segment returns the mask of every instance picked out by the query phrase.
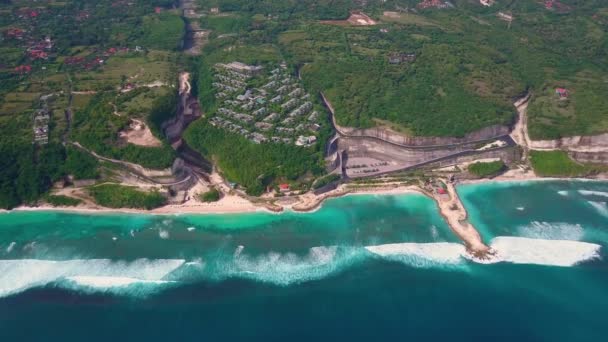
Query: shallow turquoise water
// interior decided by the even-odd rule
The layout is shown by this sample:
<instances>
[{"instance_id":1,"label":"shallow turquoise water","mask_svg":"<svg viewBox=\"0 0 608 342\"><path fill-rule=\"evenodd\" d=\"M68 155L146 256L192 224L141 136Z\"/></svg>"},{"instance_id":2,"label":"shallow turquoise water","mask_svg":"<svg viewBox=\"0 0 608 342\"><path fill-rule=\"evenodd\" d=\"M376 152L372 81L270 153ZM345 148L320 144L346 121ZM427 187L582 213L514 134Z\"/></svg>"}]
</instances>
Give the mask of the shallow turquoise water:
<instances>
[{"instance_id":1,"label":"shallow turquoise water","mask_svg":"<svg viewBox=\"0 0 608 342\"><path fill-rule=\"evenodd\" d=\"M484 339L498 341L603 341L608 335L605 320L608 314L608 267L606 257L608 218L604 210L608 196L608 184L585 182L528 182L461 186L458 190L470 214L470 218L488 243L512 236L503 252L514 261L485 265L465 259L461 247L437 211L434 202L420 195L380 196L351 196L329 201L315 213L159 216L114 214L90 215L50 212L16 212L0 215L0 337L8 340L31 341L35 340L96 341L119 340L190 340L194 341L259 340L436 340L467 341ZM548 251L545 259L537 259L518 237L530 237ZM393 246L398 243L395 255L372 253L366 246ZM566 254L578 261L567 267L549 266L563 259ZM566 250L554 240L572 240L576 243Z\"/></svg>"},{"instance_id":2,"label":"shallow turquoise water","mask_svg":"<svg viewBox=\"0 0 608 342\"><path fill-rule=\"evenodd\" d=\"M497 236L520 236L534 238L576 240L604 244L608 243L608 183L589 181L537 181L535 182L512 182L465 185L458 188L460 196L469 213L469 218L487 241Z\"/></svg>"}]
</instances>

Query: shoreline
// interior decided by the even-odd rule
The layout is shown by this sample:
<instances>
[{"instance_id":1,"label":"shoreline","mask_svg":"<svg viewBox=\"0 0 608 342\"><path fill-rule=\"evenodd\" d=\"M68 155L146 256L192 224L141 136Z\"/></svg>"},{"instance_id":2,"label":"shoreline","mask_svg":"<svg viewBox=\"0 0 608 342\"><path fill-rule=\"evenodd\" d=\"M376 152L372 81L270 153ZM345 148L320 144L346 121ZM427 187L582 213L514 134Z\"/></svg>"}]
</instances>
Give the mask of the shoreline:
<instances>
[{"instance_id":1,"label":"shoreline","mask_svg":"<svg viewBox=\"0 0 608 342\"><path fill-rule=\"evenodd\" d=\"M394 187L378 185L376 188L349 189L340 188L317 197L310 197L306 200L289 205L274 205L274 209L264 205L256 204L237 196L228 196L217 202L211 203L194 202L175 205L168 205L151 210L127 208L111 208L92 206L58 207L48 205L34 206L22 206L9 210L0 210L0 213L45 211L54 212L99 214L134 214L165 215L169 216L185 214L194 215L217 215L259 213L279 214L285 212L302 213L300 214L312 213L320 209L327 200L349 196L362 195L396 195L419 194L432 198L432 196L417 185L401 186ZM568 181L593 182L608 182L608 178L547 178L528 175L520 175L516 177L501 176L491 179L483 179L465 180L458 183L457 187L463 185L472 185L496 183L533 182Z\"/></svg>"},{"instance_id":2,"label":"shoreline","mask_svg":"<svg viewBox=\"0 0 608 342\"><path fill-rule=\"evenodd\" d=\"M563 181L585 181L606 182L606 179L569 178L543 178L534 176L527 172L515 172L509 176L465 181L456 184L446 179L442 180L447 188L446 192L435 191L434 186L420 185L410 185L386 184L373 187L349 188L345 183L334 190L318 196L310 193L298 196L298 202L289 202L294 198L287 198L287 203L280 204L267 202L262 204L252 202L246 199L233 195L226 196L217 202L209 203L201 203L194 199L178 205L169 205L152 210L147 210L123 208L103 208L92 205L77 207L55 207L47 205L36 207L19 207L9 211L0 211L0 213L23 212L49 212L100 215L109 214L155 215L162 216L196 215L205 216L232 214L262 213L279 215L284 213L297 214L309 214L321 209L328 199L357 195L382 196L415 194L424 196L434 201L439 214L445 221L451 230L464 245L470 257L480 260L491 260L497 257L496 251L485 243L482 236L468 219L468 212L460 198L457 185L478 185L496 183Z\"/></svg>"}]
</instances>

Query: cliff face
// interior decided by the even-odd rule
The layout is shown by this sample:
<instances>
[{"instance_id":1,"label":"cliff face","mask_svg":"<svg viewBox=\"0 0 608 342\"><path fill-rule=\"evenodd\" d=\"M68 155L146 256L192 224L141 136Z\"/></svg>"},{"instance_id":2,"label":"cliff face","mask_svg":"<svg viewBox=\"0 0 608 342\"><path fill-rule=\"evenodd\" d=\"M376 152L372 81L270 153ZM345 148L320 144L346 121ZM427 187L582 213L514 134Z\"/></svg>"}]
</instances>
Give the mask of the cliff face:
<instances>
[{"instance_id":1,"label":"cliff face","mask_svg":"<svg viewBox=\"0 0 608 342\"><path fill-rule=\"evenodd\" d=\"M589 163L604 164L608 163L608 151L602 152L580 152L577 151L569 153L570 157L579 162L585 163Z\"/></svg>"},{"instance_id":2,"label":"cliff face","mask_svg":"<svg viewBox=\"0 0 608 342\"><path fill-rule=\"evenodd\" d=\"M531 140L529 146L533 149L563 149L571 151L588 152L608 152L608 133L604 134L591 136L576 136L563 138L555 140Z\"/></svg>"},{"instance_id":3,"label":"cliff face","mask_svg":"<svg viewBox=\"0 0 608 342\"><path fill-rule=\"evenodd\" d=\"M400 145L425 147L468 143L472 142L488 140L509 134L509 127L498 125L490 126L468 134L464 137L460 138L450 137L416 137L406 136L386 128L379 128L359 129L335 125L337 131L346 136L353 137L366 137L377 138L392 143Z\"/></svg>"}]
</instances>

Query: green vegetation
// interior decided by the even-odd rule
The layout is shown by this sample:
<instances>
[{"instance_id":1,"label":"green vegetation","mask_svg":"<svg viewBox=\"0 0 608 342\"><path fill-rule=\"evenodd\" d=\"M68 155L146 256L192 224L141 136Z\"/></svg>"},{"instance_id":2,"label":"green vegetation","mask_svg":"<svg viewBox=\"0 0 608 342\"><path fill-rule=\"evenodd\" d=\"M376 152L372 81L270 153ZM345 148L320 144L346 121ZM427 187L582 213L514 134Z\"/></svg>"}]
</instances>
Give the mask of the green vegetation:
<instances>
[{"instance_id":1,"label":"green vegetation","mask_svg":"<svg viewBox=\"0 0 608 342\"><path fill-rule=\"evenodd\" d=\"M314 182L312 187L315 189L318 189L323 187L329 184L337 181L340 180L341 176L337 174L331 174L329 175L328 175L318 179Z\"/></svg>"},{"instance_id":2,"label":"green vegetation","mask_svg":"<svg viewBox=\"0 0 608 342\"><path fill-rule=\"evenodd\" d=\"M167 104L173 101L171 82L176 79L176 70L181 63L174 52L182 37L184 25L178 14L170 9L174 3L170 0L122 1L110 0L81 0L45 3L26 1L0 1L0 132L0 208L12 208L21 204L34 204L45 196L54 183L70 173L77 179L101 178L99 163L91 155L73 147L71 143L83 137L83 145L107 157L141 162L149 167L164 167L172 164L174 154L168 146L152 149L127 144L118 137L118 133L133 117L149 123L153 132L160 136L160 120L174 114L174 106L168 110ZM33 144L33 113L46 108L49 114L48 145ZM136 87L132 91L123 93L116 90L129 84ZM71 127L64 113L69 107L73 113ZM32 50L41 50L45 54L39 58L32 55ZM160 82L167 85L148 89L147 85ZM44 41L45 36L51 37L51 45ZM107 100L106 106L99 106L101 100ZM161 14L154 13L157 6L161 8Z\"/></svg>"},{"instance_id":3,"label":"green vegetation","mask_svg":"<svg viewBox=\"0 0 608 342\"><path fill-rule=\"evenodd\" d=\"M102 206L110 208L134 208L150 210L161 206L166 203L166 198L156 190L150 191L141 191L135 187L116 185L118 184L103 184L89 188L89 193L94 199L96 203Z\"/></svg>"},{"instance_id":4,"label":"green vegetation","mask_svg":"<svg viewBox=\"0 0 608 342\"><path fill-rule=\"evenodd\" d=\"M187 58L176 52L184 34L184 23L172 0L73 0L64 1L0 1L0 167L0 208L10 208L42 199L54 183L70 173L77 179L104 178L97 160L84 151L73 147L74 141L102 156L137 163L149 168L170 167L176 155L165 140L160 148L135 145L119 136L134 119L145 122L160 139L162 122L175 115L177 99L174 86L178 69L191 71L193 91L198 94L207 119L214 117L217 107L212 87L212 67L215 63L237 61L268 66L287 61L289 73L299 76L317 111L322 107L317 95L322 92L335 108L338 124L356 127L382 126L418 136L462 136L485 126L511 124L514 116L513 100L527 90L533 92L528 110L530 135L534 139L552 139L575 135L590 135L608 132L608 10L604 0L560 0L566 6L547 10L541 1L498 1L492 8L479 5L477 1L453 0L454 9L414 9L421 0L354 1L350 0L213 0L196 2L203 16L189 21L211 32L202 57ZM247 188L248 193L256 194L284 179L295 188L309 186L313 178L323 176L323 142L310 149L276 144L256 144L213 127L204 118L189 128L186 138L193 147L216 160L227 177ZM561 153L543 155L533 151L533 164L540 174L585 174L598 170L594 166L576 164ZM42 109L49 113L48 145L33 144L33 114ZM344 21L352 10L362 10L379 24L372 26L355 26ZM330 134L327 122L322 125L318 141L325 142ZM511 13L515 19L509 24L497 17L498 12ZM568 96L556 96L555 88L567 88ZM219 7L221 14L210 13L211 7ZM393 58L415 53L415 58ZM314 186L327 181L321 177ZM43 40L49 35L52 45Z\"/></svg>"},{"instance_id":5,"label":"green vegetation","mask_svg":"<svg viewBox=\"0 0 608 342\"><path fill-rule=\"evenodd\" d=\"M118 133L129 125L130 121L128 117L113 114L108 95L102 94L92 98L86 108L76 114L74 120L73 139L89 149L105 157L129 161L150 168L159 169L172 166L174 158L174 150L166 143L161 147L150 147L127 144L120 140ZM165 105L174 101L161 99L161 103ZM154 127L158 127L158 120L155 115ZM163 114L155 114L162 118Z\"/></svg>"},{"instance_id":6,"label":"green vegetation","mask_svg":"<svg viewBox=\"0 0 608 342\"><path fill-rule=\"evenodd\" d=\"M220 193L217 189L213 188L208 191L200 195L200 200L203 202L216 202L220 200Z\"/></svg>"},{"instance_id":7,"label":"green vegetation","mask_svg":"<svg viewBox=\"0 0 608 342\"><path fill-rule=\"evenodd\" d=\"M565 151L534 151L530 151L530 160L535 173L540 176L547 177L571 177L584 176L601 171L605 171L607 168L598 165L584 164L579 163L571 159Z\"/></svg>"},{"instance_id":8,"label":"green vegetation","mask_svg":"<svg viewBox=\"0 0 608 342\"><path fill-rule=\"evenodd\" d=\"M503 161L496 161L492 162L477 162L468 166L468 171L477 176L482 178L495 176L505 170L505 165Z\"/></svg>"},{"instance_id":9,"label":"green vegetation","mask_svg":"<svg viewBox=\"0 0 608 342\"><path fill-rule=\"evenodd\" d=\"M67 147L67 157L65 161L64 168L66 173L74 176L74 179L94 179L99 177L99 163L97 159L88 153L74 147Z\"/></svg>"},{"instance_id":10,"label":"green vegetation","mask_svg":"<svg viewBox=\"0 0 608 342\"><path fill-rule=\"evenodd\" d=\"M76 198L60 195L48 195L44 197L45 201L54 206L60 206L65 207L72 206L76 206L82 203L82 200Z\"/></svg>"},{"instance_id":11,"label":"green vegetation","mask_svg":"<svg viewBox=\"0 0 608 342\"><path fill-rule=\"evenodd\" d=\"M580 75L573 81L549 84L536 94L528 109L529 117L529 133L531 138L535 140L554 139L576 135L594 135L603 133L608 131L608 83L593 75ZM554 92L557 86L566 88L569 92L568 97L561 98Z\"/></svg>"},{"instance_id":12,"label":"green vegetation","mask_svg":"<svg viewBox=\"0 0 608 342\"><path fill-rule=\"evenodd\" d=\"M17 144L0 146L0 188L0 208L10 209L24 203L28 204L32 204L51 188L52 184L63 176L63 165L65 158L65 152L63 148L60 144L50 144L43 147L37 147L30 144Z\"/></svg>"},{"instance_id":13,"label":"green vegetation","mask_svg":"<svg viewBox=\"0 0 608 342\"><path fill-rule=\"evenodd\" d=\"M142 45L148 48L171 50L174 50L178 48L184 33L184 23L176 11L174 11L161 13L160 15L150 15L143 18L143 36L140 41Z\"/></svg>"},{"instance_id":14,"label":"green vegetation","mask_svg":"<svg viewBox=\"0 0 608 342\"><path fill-rule=\"evenodd\" d=\"M191 146L205 155L213 158L226 178L241 185L247 189L247 193L253 195L259 195L276 179L283 177L294 181L308 172L319 174L323 172L323 162L321 146L315 149L299 147L293 145L264 143L260 144L253 143L242 136L212 126L204 120L199 120L191 125L185 133L185 138Z\"/></svg>"}]
</instances>

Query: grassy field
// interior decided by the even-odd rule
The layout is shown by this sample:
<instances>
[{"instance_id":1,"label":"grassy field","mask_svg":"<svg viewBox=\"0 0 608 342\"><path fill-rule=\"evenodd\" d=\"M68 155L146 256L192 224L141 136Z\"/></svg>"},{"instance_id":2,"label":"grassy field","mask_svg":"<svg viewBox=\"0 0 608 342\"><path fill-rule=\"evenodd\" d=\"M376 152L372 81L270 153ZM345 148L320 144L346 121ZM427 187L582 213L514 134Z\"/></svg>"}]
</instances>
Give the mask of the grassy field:
<instances>
[{"instance_id":1,"label":"grassy field","mask_svg":"<svg viewBox=\"0 0 608 342\"><path fill-rule=\"evenodd\" d=\"M536 174L543 177L570 177L585 176L594 173L607 170L602 166L578 163L570 158L566 152L562 151L534 151L530 151L530 161Z\"/></svg>"},{"instance_id":2,"label":"grassy field","mask_svg":"<svg viewBox=\"0 0 608 342\"><path fill-rule=\"evenodd\" d=\"M528 111L529 117L529 131L531 138L536 140L553 139L576 135L593 135L608 132L608 83L589 74L588 78L578 78L574 80L556 81L547 84L537 92L531 101ZM568 98L562 98L554 92L556 87L565 87L569 93Z\"/></svg>"}]
</instances>

